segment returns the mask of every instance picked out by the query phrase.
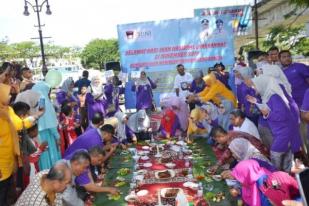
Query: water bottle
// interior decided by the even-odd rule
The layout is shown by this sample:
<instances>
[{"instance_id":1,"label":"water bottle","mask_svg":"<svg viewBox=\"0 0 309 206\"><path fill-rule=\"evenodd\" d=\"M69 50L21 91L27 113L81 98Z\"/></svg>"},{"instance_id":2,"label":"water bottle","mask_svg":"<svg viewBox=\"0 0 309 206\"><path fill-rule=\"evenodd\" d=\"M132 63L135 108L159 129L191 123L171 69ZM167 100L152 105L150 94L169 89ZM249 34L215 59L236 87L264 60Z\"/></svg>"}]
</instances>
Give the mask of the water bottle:
<instances>
[{"instance_id":1,"label":"water bottle","mask_svg":"<svg viewBox=\"0 0 309 206\"><path fill-rule=\"evenodd\" d=\"M199 198L203 197L203 186L201 182L200 181L198 188L197 195Z\"/></svg>"}]
</instances>

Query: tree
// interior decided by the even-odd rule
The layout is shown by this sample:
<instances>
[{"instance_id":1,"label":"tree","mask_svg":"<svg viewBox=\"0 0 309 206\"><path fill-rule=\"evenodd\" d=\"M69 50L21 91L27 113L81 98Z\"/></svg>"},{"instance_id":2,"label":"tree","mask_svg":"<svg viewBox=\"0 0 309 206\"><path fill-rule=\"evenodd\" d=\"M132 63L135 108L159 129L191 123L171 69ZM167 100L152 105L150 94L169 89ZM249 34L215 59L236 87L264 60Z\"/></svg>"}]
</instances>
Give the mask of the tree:
<instances>
[{"instance_id":1,"label":"tree","mask_svg":"<svg viewBox=\"0 0 309 206\"><path fill-rule=\"evenodd\" d=\"M21 59L25 60L26 59L30 59L31 61L34 57L38 57L40 54L40 49L38 45L34 42L30 41L23 41L25 42L16 43L11 45L12 49L15 51L14 54L14 58Z\"/></svg>"},{"instance_id":2,"label":"tree","mask_svg":"<svg viewBox=\"0 0 309 206\"><path fill-rule=\"evenodd\" d=\"M295 5L297 7L309 7L309 1L307 0L290 0L290 3Z\"/></svg>"},{"instance_id":3,"label":"tree","mask_svg":"<svg viewBox=\"0 0 309 206\"><path fill-rule=\"evenodd\" d=\"M118 43L116 39L110 39L106 40L102 39L94 39L87 44L81 54L82 62L83 66L86 68L105 69L104 66L105 63L111 61L119 61L120 57L119 56L118 47Z\"/></svg>"}]
</instances>

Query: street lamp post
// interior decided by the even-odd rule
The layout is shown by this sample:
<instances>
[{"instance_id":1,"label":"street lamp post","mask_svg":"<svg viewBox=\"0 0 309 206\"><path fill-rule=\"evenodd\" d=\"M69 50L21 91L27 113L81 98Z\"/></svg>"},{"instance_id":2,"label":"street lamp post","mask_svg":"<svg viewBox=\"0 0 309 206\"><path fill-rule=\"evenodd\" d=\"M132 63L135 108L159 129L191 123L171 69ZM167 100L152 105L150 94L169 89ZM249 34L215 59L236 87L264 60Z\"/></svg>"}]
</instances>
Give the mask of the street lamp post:
<instances>
[{"instance_id":1,"label":"street lamp post","mask_svg":"<svg viewBox=\"0 0 309 206\"><path fill-rule=\"evenodd\" d=\"M44 26L45 25L41 25L40 17L40 13L42 10L43 5L46 3L46 13L47 15L51 15L52 14L48 0L44 0L40 5L38 2L38 0L35 0L35 5L31 4L28 0L25 0L24 10L23 14L26 16L29 16L30 14L28 9L28 5L33 8L34 12L36 12L37 16L38 26L37 25L38 29L40 42L40 46L42 59L42 65L43 63L42 70L43 76L45 76L48 71L45 60L44 46L42 32L42 26Z\"/></svg>"}]
</instances>

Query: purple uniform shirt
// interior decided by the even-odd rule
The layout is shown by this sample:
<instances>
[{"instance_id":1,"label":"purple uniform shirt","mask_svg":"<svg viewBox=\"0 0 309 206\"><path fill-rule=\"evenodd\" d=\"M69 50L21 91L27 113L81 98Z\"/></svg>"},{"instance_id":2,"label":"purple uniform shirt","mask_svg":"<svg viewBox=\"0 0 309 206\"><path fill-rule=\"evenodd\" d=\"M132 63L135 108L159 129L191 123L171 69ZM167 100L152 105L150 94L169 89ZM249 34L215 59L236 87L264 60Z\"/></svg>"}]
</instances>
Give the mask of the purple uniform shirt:
<instances>
[{"instance_id":1,"label":"purple uniform shirt","mask_svg":"<svg viewBox=\"0 0 309 206\"><path fill-rule=\"evenodd\" d=\"M88 150L95 146L104 146L103 143L101 135L98 129L91 129L89 130L88 130L78 137L66 150L64 154L64 156L65 158L69 156L75 152L76 151L82 149Z\"/></svg>"},{"instance_id":2,"label":"purple uniform shirt","mask_svg":"<svg viewBox=\"0 0 309 206\"><path fill-rule=\"evenodd\" d=\"M135 91L136 93L136 108L137 110L148 109L152 108L152 104L153 96L152 89L154 89L156 88L156 84L149 78L148 78L150 85L149 84L145 85L139 85L137 88L136 85L134 85L132 87L132 91Z\"/></svg>"},{"instance_id":3,"label":"purple uniform shirt","mask_svg":"<svg viewBox=\"0 0 309 206\"><path fill-rule=\"evenodd\" d=\"M107 108L111 105L113 105L115 107L115 111L113 111L109 113L106 114L107 117L112 117L118 110L119 112L119 95L124 94L125 89L122 87L114 87L114 85L112 84L108 84L104 87L104 91L106 99L107 104Z\"/></svg>"},{"instance_id":4,"label":"purple uniform shirt","mask_svg":"<svg viewBox=\"0 0 309 206\"><path fill-rule=\"evenodd\" d=\"M195 94L199 93L199 92L203 91L206 86L205 82L202 80L200 84L196 84L196 82L194 79L191 84L190 90L189 91Z\"/></svg>"},{"instance_id":5,"label":"purple uniform shirt","mask_svg":"<svg viewBox=\"0 0 309 206\"><path fill-rule=\"evenodd\" d=\"M301 109L303 112L309 112L309 89L307 89L304 96L302 104ZM307 136L309 140L309 123L307 123Z\"/></svg>"},{"instance_id":6,"label":"purple uniform shirt","mask_svg":"<svg viewBox=\"0 0 309 206\"><path fill-rule=\"evenodd\" d=\"M90 122L95 112L100 112L104 114L105 115L107 107L107 103L106 100L101 98L96 100L90 93L87 93L86 97L86 101L88 113L88 118Z\"/></svg>"},{"instance_id":7,"label":"purple uniform shirt","mask_svg":"<svg viewBox=\"0 0 309 206\"><path fill-rule=\"evenodd\" d=\"M309 84L306 79L309 79L309 68L307 65L299 63L292 63L292 64L283 70L287 78L291 85L292 89L292 96L293 98L296 102L299 107L301 107L303 99L305 92L309 87Z\"/></svg>"},{"instance_id":8,"label":"purple uniform shirt","mask_svg":"<svg viewBox=\"0 0 309 206\"><path fill-rule=\"evenodd\" d=\"M293 152L298 152L301 145L301 140L298 135L295 135L295 131L300 130L296 126L294 118L292 112L279 95L275 94L276 95L272 95L267 104L271 111L270 112L267 118L267 121L273 135L273 141L271 146L271 150L275 152L287 152L289 149L289 144Z\"/></svg>"}]
</instances>

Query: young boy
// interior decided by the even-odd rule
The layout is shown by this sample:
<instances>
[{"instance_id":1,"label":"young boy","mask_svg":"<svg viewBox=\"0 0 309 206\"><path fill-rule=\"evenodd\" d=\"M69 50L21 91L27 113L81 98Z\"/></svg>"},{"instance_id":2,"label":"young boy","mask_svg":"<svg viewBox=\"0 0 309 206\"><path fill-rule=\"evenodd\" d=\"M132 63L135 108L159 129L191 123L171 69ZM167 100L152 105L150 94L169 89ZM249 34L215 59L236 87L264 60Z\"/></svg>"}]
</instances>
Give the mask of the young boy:
<instances>
[{"instance_id":1,"label":"young boy","mask_svg":"<svg viewBox=\"0 0 309 206\"><path fill-rule=\"evenodd\" d=\"M79 112L81 120L81 126L83 130L84 131L85 131L88 125L88 121L87 106L86 101L87 93L87 89L88 89L87 85L83 85L80 90L80 94L77 95L78 99L79 107Z\"/></svg>"},{"instance_id":2,"label":"young boy","mask_svg":"<svg viewBox=\"0 0 309 206\"><path fill-rule=\"evenodd\" d=\"M30 166L30 179L32 179L39 170L38 162L41 155L47 148L48 147L48 143L46 141L39 144L37 137L38 137L38 126L36 123L35 125L27 129L27 135L29 138L30 143L32 144L31 146L35 148L35 151L32 153L26 154L28 153L24 153L24 155L28 155ZM29 176L28 177L29 179Z\"/></svg>"},{"instance_id":3,"label":"young boy","mask_svg":"<svg viewBox=\"0 0 309 206\"><path fill-rule=\"evenodd\" d=\"M20 84L20 91L26 90L25 89L28 84L32 84L33 80L32 79L33 75L31 70L29 69L31 68L25 67L21 70L22 80L22 82Z\"/></svg>"}]
</instances>

